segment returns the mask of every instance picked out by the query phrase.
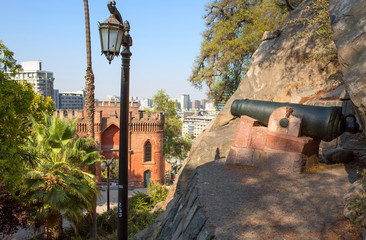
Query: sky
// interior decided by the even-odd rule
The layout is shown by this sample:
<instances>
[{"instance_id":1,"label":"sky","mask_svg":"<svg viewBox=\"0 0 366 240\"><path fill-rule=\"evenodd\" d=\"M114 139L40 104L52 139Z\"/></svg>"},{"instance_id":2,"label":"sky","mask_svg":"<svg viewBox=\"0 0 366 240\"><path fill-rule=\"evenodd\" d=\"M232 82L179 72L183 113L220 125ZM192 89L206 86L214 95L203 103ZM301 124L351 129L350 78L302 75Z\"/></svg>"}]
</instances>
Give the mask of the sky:
<instances>
[{"instance_id":1,"label":"sky","mask_svg":"<svg viewBox=\"0 0 366 240\"><path fill-rule=\"evenodd\" d=\"M160 89L164 89L171 98L180 98L181 94L189 94L192 100L205 99L205 90L197 90L188 81L195 58L199 55L202 38L201 34L205 28L203 17L208 0L117 0L116 5L123 19L129 21L131 28L130 34L133 40L130 74L130 96L136 96L140 98L151 98ZM83 0L64 0L60 1L32 0L1 0L0 29L0 39L14 53L14 57L18 62L38 60L42 61L43 70L53 72L55 80L53 87L61 92L68 91L78 91L85 88L86 56L85 21ZM101 51L98 22L104 22L110 15L107 6L107 0L89 0L90 28L91 34L92 66L95 77L95 97L100 100L105 100L108 95L120 95L121 70L121 57L115 58L110 65Z\"/></svg>"}]
</instances>

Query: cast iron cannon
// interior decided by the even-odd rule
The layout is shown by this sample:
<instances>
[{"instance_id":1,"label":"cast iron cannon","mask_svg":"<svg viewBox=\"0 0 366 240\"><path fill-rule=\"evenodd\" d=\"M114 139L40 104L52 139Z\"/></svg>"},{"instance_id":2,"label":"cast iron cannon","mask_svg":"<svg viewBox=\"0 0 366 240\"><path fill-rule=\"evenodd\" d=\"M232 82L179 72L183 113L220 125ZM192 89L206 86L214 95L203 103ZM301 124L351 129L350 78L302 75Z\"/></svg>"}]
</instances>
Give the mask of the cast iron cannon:
<instances>
[{"instance_id":1,"label":"cast iron cannon","mask_svg":"<svg viewBox=\"0 0 366 240\"><path fill-rule=\"evenodd\" d=\"M289 103L285 103L264 101L244 99L238 99L233 102L231 106L231 114L239 117L243 115L246 115L257 120L263 125L268 126L269 117L274 110L278 108L287 106L293 109L292 115L302 120L302 135L325 141L330 141L341 135L342 133L347 132L355 133L359 131L359 126L354 115L343 116L341 107L323 107Z\"/></svg>"}]
</instances>

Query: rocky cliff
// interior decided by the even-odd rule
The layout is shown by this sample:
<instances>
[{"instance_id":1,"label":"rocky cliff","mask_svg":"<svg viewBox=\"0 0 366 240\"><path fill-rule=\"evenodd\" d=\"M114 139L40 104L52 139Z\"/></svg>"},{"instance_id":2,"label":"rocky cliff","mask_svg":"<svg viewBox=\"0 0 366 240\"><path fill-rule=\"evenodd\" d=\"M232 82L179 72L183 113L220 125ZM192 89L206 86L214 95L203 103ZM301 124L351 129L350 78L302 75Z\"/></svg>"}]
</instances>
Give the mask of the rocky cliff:
<instances>
[{"instance_id":1,"label":"rocky cliff","mask_svg":"<svg viewBox=\"0 0 366 240\"><path fill-rule=\"evenodd\" d=\"M330 11L331 23L334 33L333 38L338 50L338 58L341 65L343 76L343 80L347 90L347 92L351 98L362 125L365 134L366 120L366 0L330 0Z\"/></svg>"},{"instance_id":2,"label":"rocky cliff","mask_svg":"<svg viewBox=\"0 0 366 240\"><path fill-rule=\"evenodd\" d=\"M309 60L317 45L316 37L304 38L298 37L301 33L313 30L317 26L302 24L303 23L292 24L289 22L303 17L312 18L312 13L306 8L314 1L306 1L289 15L288 19L276 30L264 34L261 44L252 57L253 62L248 72L240 84L237 90L217 117L196 140L194 145L181 173L179 179L177 186L177 192L184 188L194 169L198 166L214 160L216 155L223 157L227 155L237 126L237 119L230 114L230 107L232 102L236 99L241 99L246 98L251 99L298 103L308 103L315 100L320 99L326 94L325 100L339 100L345 96L340 75L338 62L326 62ZM335 94L330 93L334 90Z\"/></svg>"},{"instance_id":3,"label":"rocky cliff","mask_svg":"<svg viewBox=\"0 0 366 240\"><path fill-rule=\"evenodd\" d=\"M313 18L309 8L314 0L304 1L278 29L264 33L261 44L252 57L252 65L237 90L217 117L195 141L189 156L180 172L174 198L169 204L165 213L148 229L138 235L135 239L243 239L259 239L265 235L254 235L260 233L265 234L267 230L273 233L281 233L275 237L298 236L309 237L308 233L313 229L313 239L341 239L345 232L335 230L345 226L344 218L342 214L342 194L353 180L354 175L347 171L335 175L328 169L318 175L299 177L278 178L274 176L263 176L259 173L248 172L248 169L231 169L219 163L227 156L239 120L230 114L230 106L234 100L243 98L319 105L356 107L359 117L359 122L365 126L365 59L366 13L365 0L330 0L331 17L340 65L335 61L323 61L311 60L314 51L319 51L319 41L316 36L305 38L299 37L303 32L315 30L316 26L294 21L303 18ZM242 203L239 199L229 204L223 203L220 199L232 200L237 197L243 197ZM293 184L298 184L300 192L290 188ZM312 189L318 181L326 181L317 188ZM300 211L295 210L297 206L307 212L303 216ZM267 211L277 214L272 216L264 213ZM331 203L326 197L332 197L335 202ZM339 188L333 184L337 178ZM214 184L223 181L228 185ZM324 198L317 194L325 192ZM261 201L264 205L265 210L261 208ZM214 215L219 210L221 215ZM227 217L220 221L221 216ZM281 193L276 195L273 191ZM239 204L241 208L233 204ZM245 234L255 234L250 236Z\"/></svg>"}]
</instances>

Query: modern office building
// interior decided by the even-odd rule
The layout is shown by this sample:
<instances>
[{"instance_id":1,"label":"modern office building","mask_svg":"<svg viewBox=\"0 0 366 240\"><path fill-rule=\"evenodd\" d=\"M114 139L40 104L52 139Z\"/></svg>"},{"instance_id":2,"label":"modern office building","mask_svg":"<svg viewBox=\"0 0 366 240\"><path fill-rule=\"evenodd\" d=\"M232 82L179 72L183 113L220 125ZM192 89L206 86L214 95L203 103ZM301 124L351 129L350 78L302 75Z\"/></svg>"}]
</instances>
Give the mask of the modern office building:
<instances>
[{"instance_id":1,"label":"modern office building","mask_svg":"<svg viewBox=\"0 0 366 240\"><path fill-rule=\"evenodd\" d=\"M115 102L113 101L119 102L120 101L120 97L115 95L108 95L107 98L108 102L109 101Z\"/></svg>"},{"instance_id":2,"label":"modern office building","mask_svg":"<svg viewBox=\"0 0 366 240\"><path fill-rule=\"evenodd\" d=\"M202 109L201 102L202 101L196 100L192 100L192 109L196 109L197 110Z\"/></svg>"},{"instance_id":3,"label":"modern office building","mask_svg":"<svg viewBox=\"0 0 366 240\"><path fill-rule=\"evenodd\" d=\"M32 85L34 91L44 96L45 97L50 96L52 99L54 96L54 81L53 72L47 71L42 70L42 61L25 61L20 63L21 67L21 71L14 76L11 76L9 71L8 74L11 80L20 81L26 81Z\"/></svg>"},{"instance_id":4,"label":"modern office building","mask_svg":"<svg viewBox=\"0 0 366 240\"><path fill-rule=\"evenodd\" d=\"M194 115L192 116L184 117L182 129L182 135L188 135L197 137L206 127L214 117L215 116L198 116Z\"/></svg>"},{"instance_id":5,"label":"modern office building","mask_svg":"<svg viewBox=\"0 0 366 240\"><path fill-rule=\"evenodd\" d=\"M184 111L188 111L191 107L190 95L186 94L182 94L181 97L181 110Z\"/></svg>"},{"instance_id":6,"label":"modern office building","mask_svg":"<svg viewBox=\"0 0 366 240\"><path fill-rule=\"evenodd\" d=\"M143 98L145 99L140 100L140 104L139 109L144 110L142 109L152 108L152 100L148 98Z\"/></svg>"},{"instance_id":7,"label":"modern office building","mask_svg":"<svg viewBox=\"0 0 366 240\"><path fill-rule=\"evenodd\" d=\"M58 109L71 109L75 110L79 109L82 110L85 103L85 91L76 91L74 92L63 92L59 93L59 108L55 108Z\"/></svg>"},{"instance_id":8,"label":"modern office building","mask_svg":"<svg viewBox=\"0 0 366 240\"><path fill-rule=\"evenodd\" d=\"M58 89L54 89L54 95L53 100L55 103L55 109L60 109L60 98L59 91Z\"/></svg>"}]
</instances>

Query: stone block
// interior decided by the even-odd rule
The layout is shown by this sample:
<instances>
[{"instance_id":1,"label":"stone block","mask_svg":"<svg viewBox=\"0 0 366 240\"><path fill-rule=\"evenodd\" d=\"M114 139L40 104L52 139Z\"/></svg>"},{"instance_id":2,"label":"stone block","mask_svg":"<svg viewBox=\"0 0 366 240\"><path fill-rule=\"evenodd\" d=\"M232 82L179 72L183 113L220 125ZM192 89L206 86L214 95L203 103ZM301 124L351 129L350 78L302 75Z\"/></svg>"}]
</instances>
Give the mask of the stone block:
<instances>
[{"instance_id":1,"label":"stone block","mask_svg":"<svg viewBox=\"0 0 366 240\"><path fill-rule=\"evenodd\" d=\"M297 137L301 136L302 122L303 121L299 118L295 117L290 117L289 119L289 123L287 135Z\"/></svg>"},{"instance_id":2,"label":"stone block","mask_svg":"<svg viewBox=\"0 0 366 240\"><path fill-rule=\"evenodd\" d=\"M266 145L268 129L265 127L261 127L257 126L259 127L253 127L252 130L250 145L250 148L261 150L263 150Z\"/></svg>"},{"instance_id":3,"label":"stone block","mask_svg":"<svg viewBox=\"0 0 366 240\"><path fill-rule=\"evenodd\" d=\"M240 117L240 119L238 125L232 144L232 146L237 147L248 147L250 143L252 129L254 125L255 126L259 125L258 121L255 119L244 115Z\"/></svg>"},{"instance_id":4,"label":"stone block","mask_svg":"<svg viewBox=\"0 0 366 240\"><path fill-rule=\"evenodd\" d=\"M238 151L236 162L238 164L244 166L254 166L253 159L253 157L254 149L246 148L239 148Z\"/></svg>"},{"instance_id":5,"label":"stone block","mask_svg":"<svg viewBox=\"0 0 366 240\"><path fill-rule=\"evenodd\" d=\"M292 111L292 107L290 107L284 106L286 107L281 107L276 109L271 113L268 124L268 129L270 132L274 132L284 134L286 135L288 132L288 127L281 127L280 124L281 119L287 119L289 118Z\"/></svg>"},{"instance_id":6,"label":"stone block","mask_svg":"<svg viewBox=\"0 0 366 240\"><path fill-rule=\"evenodd\" d=\"M291 154L287 152L267 152L268 170L273 172L288 173L292 172L293 170L293 163Z\"/></svg>"},{"instance_id":7,"label":"stone block","mask_svg":"<svg viewBox=\"0 0 366 240\"><path fill-rule=\"evenodd\" d=\"M236 164L237 154L237 148L232 146L230 150L226 159L226 164L227 164L231 165Z\"/></svg>"},{"instance_id":8,"label":"stone block","mask_svg":"<svg viewBox=\"0 0 366 240\"><path fill-rule=\"evenodd\" d=\"M318 154L314 154L310 156L304 156L306 159L305 166L305 170L310 168L318 164L319 162L319 156Z\"/></svg>"},{"instance_id":9,"label":"stone block","mask_svg":"<svg viewBox=\"0 0 366 240\"><path fill-rule=\"evenodd\" d=\"M304 147L303 154L304 154L308 156L314 155L318 155L319 154L319 150L320 140L316 140L311 138L311 141L307 142Z\"/></svg>"},{"instance_id":10,"label":"stone block","mask_svg":"<svg viewBox=\"0 0 366 240\"><path fill-rule=\"evenodd\" d=\"M267 153L265 151L261 150L254 150L253 153L253 165L254 165L260 169L265 170L268 168L267 155Z\"/></svg>"},{"instance_id":11,"label":"stone block","mask_svg":"<svg viewBox=\"0 0 366 240\"><path fill-rule=\"evenodd\" d=\"M290 155L292 159L293 164L293 168L292 168L294 173L298 173L299 174L303 172L306 168L306 160L307 160L306 156L301 153L290 153Z\"/></svg>"},{"instance_id":12,"label":"stone block","mask_svg":"<svg viewBox=\"0 0 366 240\"><path fill-rule=\"evenodd\" d=\"M307 151L314 151L314 149L317 146L313 139L309 137L295 137L276 133L272 132L268 132L267 137L267 142L266 146L270 149L275 150L289 152L297 152L304 153Z\"/></svg>"}]
</instances>

